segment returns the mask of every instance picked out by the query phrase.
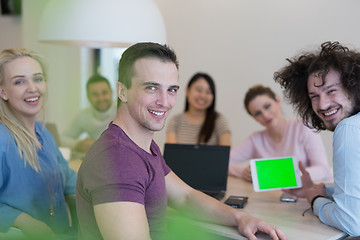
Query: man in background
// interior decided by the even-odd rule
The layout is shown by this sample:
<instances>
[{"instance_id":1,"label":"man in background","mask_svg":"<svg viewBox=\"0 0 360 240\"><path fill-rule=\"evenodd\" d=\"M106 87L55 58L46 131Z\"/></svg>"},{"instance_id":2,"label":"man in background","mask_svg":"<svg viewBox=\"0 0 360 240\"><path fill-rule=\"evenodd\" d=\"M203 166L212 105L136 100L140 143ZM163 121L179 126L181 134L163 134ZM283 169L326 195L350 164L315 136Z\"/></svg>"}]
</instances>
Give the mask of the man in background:
<instances>
[{"instance_id":1,"label":"man in background","mask_svg":"<svg viewBox=\"0 0 360 240\"><path fill-rule=\"evenodd\" d=\"M295 107L306 125L319 131L327 129L334 132L333 139L333 158L334 184L314 184L303 166L299 164L302 174L303 188L288 191L298 196L307 198L315 214L323 223L339 229L352 236L360 236L360 179L359 175L360 161L360 52L352 51L336 42L326 42L321 45L321 51L304 53L292 60L287 60L291 63L275 74L275 79L284 89L285 95Z\"/></svg>"},{"instance_id":2,"label":"man in background","mask_svg":"<svg viewBox=\"0 0 360 240\"><path fill-rule=\"evenodd\" d=\"M81 156L85 154L94 142L108 126L108 125L114 118L116 114L116 103L112 99L112 90L109 81L103 76L97 74L92 76L91 76L87 82L86 88L87 92L87 97L91 105L91 107L81 110L62 134L61 139L61 145L70 148ZM85 135L85 139L81 139L79 138Z\"/></svg>"}]
</instances>

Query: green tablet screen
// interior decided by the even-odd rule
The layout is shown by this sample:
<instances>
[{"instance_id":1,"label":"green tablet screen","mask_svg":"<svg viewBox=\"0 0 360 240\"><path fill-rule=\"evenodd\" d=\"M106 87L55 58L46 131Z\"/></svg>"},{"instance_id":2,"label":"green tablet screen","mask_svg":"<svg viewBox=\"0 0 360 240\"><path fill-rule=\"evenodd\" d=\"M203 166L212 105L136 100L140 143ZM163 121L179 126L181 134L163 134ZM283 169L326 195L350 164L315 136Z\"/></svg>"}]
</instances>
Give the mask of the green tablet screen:
<instances>
[{"instance_id":1,"label":"green tablet screen","mask_svg":"<svg viewBox=\"0 0 360 240\"><path fill-rule=\"evenodd\" d=\"M295 187L297 183L296 182L296 178L293 163L293 158L283 158L281 159L276 159L260 161L256 161L256 169L258 177L259 189L261 190L277 188Z\"/></svg>"}]
</instances>

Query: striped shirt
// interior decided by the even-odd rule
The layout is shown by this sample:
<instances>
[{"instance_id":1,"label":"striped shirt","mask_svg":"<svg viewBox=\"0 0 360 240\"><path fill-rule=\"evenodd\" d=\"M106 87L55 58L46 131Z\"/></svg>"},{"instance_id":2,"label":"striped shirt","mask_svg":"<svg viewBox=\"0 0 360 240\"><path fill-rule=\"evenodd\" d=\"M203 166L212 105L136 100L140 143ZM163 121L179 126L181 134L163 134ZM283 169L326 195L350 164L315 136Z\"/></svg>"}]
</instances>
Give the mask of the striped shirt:
<instances>
[{"instance_id":1,"label":"striped shirt","mask_svg":"<svg viewBox=\"0 0 360 240\"><path fill-rule=\"evenodd\" d=\"M201 129L202 124L190 124L186 118L185 113L180 114L176 115L172 118L170 120L167 125L167 133L171 132L176 134L177 143L182 144L197 144L198 135ZM219 145L219 137L223 134L230 133L230 129L227 120L219 113L215 123L215 127L213 132L209 140L206 144L209 145Z\"/></svg>"}]
</instances>

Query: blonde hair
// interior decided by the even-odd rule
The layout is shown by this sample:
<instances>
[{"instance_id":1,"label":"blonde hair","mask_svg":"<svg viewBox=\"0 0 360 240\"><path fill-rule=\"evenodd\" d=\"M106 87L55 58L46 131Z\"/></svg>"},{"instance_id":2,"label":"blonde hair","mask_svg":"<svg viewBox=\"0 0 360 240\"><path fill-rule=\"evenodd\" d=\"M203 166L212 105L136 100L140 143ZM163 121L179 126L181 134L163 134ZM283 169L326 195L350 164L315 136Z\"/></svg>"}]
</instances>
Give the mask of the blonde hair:
<instances>
[{"instance_id":1,"label":"blonde hair","mask_svg":"<svg viewBox=\"0 0 360 240\"><path fill-rule=\"evenodd\" d=\"M41 171L41 170L37 154L36 138L30 130L28 129L20 118L17 112L12 109L7 101L0 99L0 123L4 124L7 127L14 138L17 146L20 157L23 158L25 168L27 163L37 172ZM0 54L0 86L4 85L5 77L4 68L5 64L14 60L18 58L25 57L29 57L37 61L40 65L42 69L44 77L47 80L45 72L46 68L43 61L41 57L34 52L30 50L22 48L14 49L4 49Z\"/></svg>"}]
</instances>

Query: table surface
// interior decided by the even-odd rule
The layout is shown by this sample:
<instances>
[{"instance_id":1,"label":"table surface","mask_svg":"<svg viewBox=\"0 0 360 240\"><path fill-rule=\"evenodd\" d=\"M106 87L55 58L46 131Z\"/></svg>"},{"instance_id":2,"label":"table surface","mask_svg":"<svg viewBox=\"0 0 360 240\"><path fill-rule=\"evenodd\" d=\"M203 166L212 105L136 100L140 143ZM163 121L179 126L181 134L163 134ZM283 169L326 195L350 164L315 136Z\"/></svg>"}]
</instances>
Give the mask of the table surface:
<instances>
[{"instance_id":1,"label":"table surface","mask_svg":"<svg viewBox=\"0 0 360 240\"><path fill-rule=\"evenodd\" d=\"M227 192L224 200L228 198L230 195L241 196L248 196L248 201L244 208L238 211L243 211L277 226L292 240L302 239L310 240L333 239L342 239L348 235L341 231L324 224L315 216L311 210L307 211L302 217L303 212L310 207L309 203L304 199L298 199L297 202L280 202L281 191L254 192L252 184L241 179L232 177L228 177L228 181ZM245 239L244 237L240 236L235 228L207 223L204 226L214 232L232 239ZM270 237L264 234L260 234L256 236L260 239L271 239Z\"/></svg>"},{"instance_id":2,"label":"table surface","mask_svg":"<svg viewBox=\"0 0 360 240\"><path fill-rule=\"evenodd\" d=\"M281 191L254 192L252 184L241 179L232 177L228 177L227 191L223 201L231 195L240 196L248 196L248 201L244 208L238 211L243 211L277 226L292 240L303 240L342 239L348 236L343 232L324 224L315 216L311 210L307 211L303 216L303 212L310 207L309 203L304 199L298 199L297 202L280 202ZM237 228L208 223L202 223L201 225L213 232L231 239L247 239L241 236L236 229ZM77 171L81 164L82 160L72 160L68 162L70 167ZM265 239L263 240L271 239L270 237L264 234L257 234L259 240Z\"/></svg>"},{"instance_id":3,"label":"table surface","mask_svg":"<svg viewBox=\"0 0 360 240\"><path fill-rule=\"evenodd\" d=\"M69 163L69 167L76 171L78 171L82 162L82 160L80 159L72 159L74 160L70 160Z\"/></svg>"}]
</instances>

